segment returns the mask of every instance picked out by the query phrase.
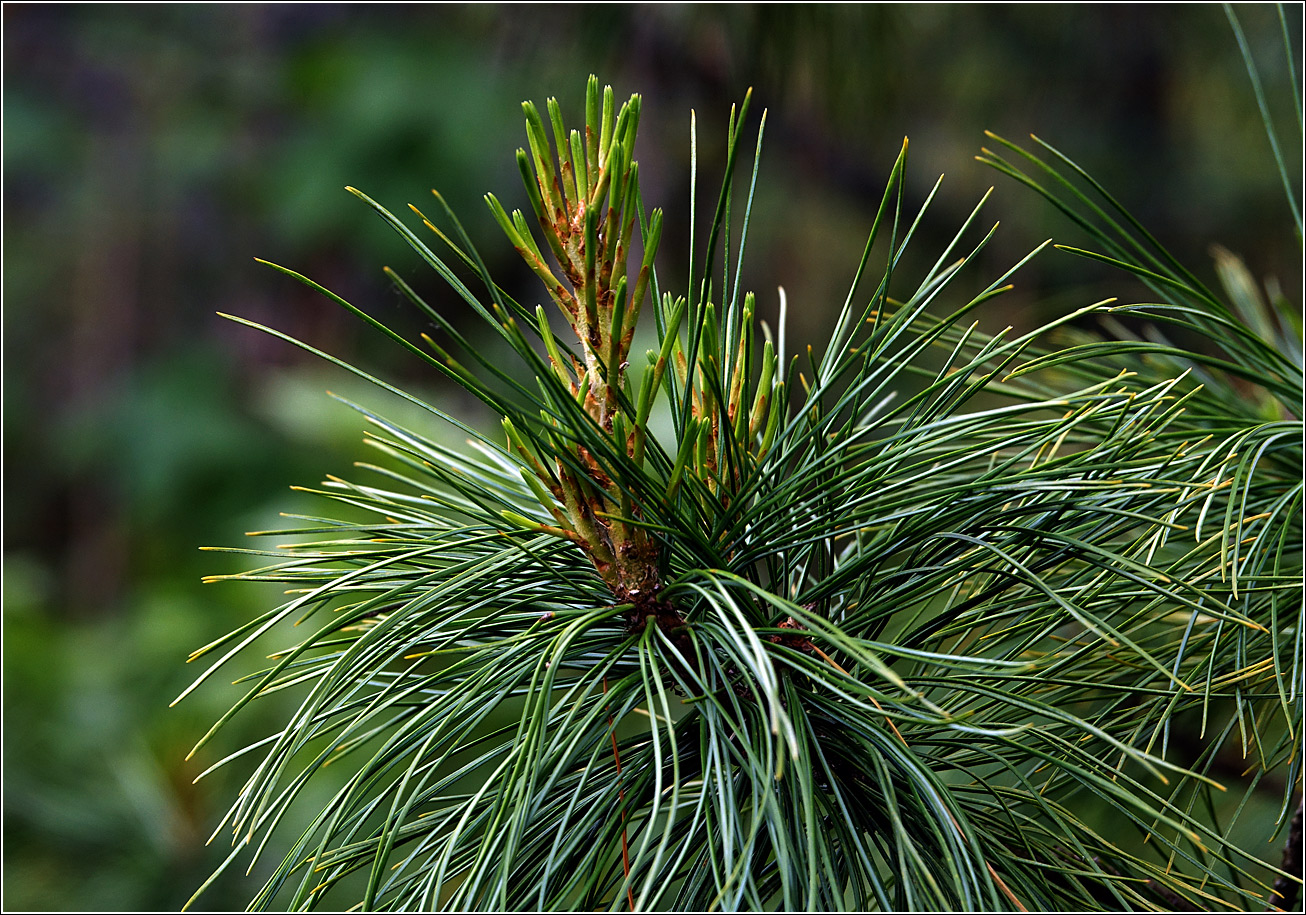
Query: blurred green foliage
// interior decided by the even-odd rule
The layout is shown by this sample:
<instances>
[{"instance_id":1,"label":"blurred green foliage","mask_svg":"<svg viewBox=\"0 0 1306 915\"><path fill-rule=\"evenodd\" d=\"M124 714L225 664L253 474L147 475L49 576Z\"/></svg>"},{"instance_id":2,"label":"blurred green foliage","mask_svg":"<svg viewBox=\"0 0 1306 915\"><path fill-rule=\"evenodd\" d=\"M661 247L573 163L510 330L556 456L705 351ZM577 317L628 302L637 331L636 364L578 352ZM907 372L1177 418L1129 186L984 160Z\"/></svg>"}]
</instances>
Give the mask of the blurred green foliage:
<instances>
[{"instance_id":1,"label":"blurred green foliage","mask_svg":"<svg viewBox=\"0 0 1306 915\"><path fill-rule=\"evenodd\" d=\"M688 109L716 125L749 85L771 113L746 282L772 310L775 284L787 286L796 339L813 336L843 295L886 173L904 134L912 139L911 187L922 197L940 170L950 173L931 217L947 232L996 177L973 162L986 127L1013 137L1033 130L1088 166L1185 262L1207 263L1206 244L1217 240L1300 301L1299 253L1241 61L1219 7L1142 5L636 6L4 5L4 907L15 910L177 909L213 867L221 849L203 847L233 789L224 775L192 784L204 764L184 757L231 697L214 689L167 709L194 672L181 665L187 653L273 601L253 586L200 588L200 576L234 570L231 559L195 549L278 526L277 513L312 505L287 484L311 484L360 456L361 419L322 391L382 401L289 347L217 319L215 310L252 317L420 391L436 382L336 309L253 262L254 255L281 262L402 325L408 313L378 271L387 262L437 302L457 307L343 185L358 186L397 212L434 184L452 201L498 276L527 278L481 208L480 194L517 189L518 100L555 93L573 111L587 72L646 98L641 157L646 199L668 209L664 270L674 272L687 243ZM1121 284L1119 278L1065 255L1038 259L992 323L1023 325ZM976 276L995 274L1047 236L1077 240L1018 187L1001 186L989 214L1006 222ZM1239 9L1269 87L1287 80L1272 7ZM229 876L201 900L205 909L240 907L253 884ZM231 744L267 732L279 709L267 702L262 720L238 720ZM427 398L475 420L457 394L434 391ZM706 160L721 130L699 130ZM1288 11L1294 36L1302 26L1299 6Z\"/></svg>"}]
</instances>

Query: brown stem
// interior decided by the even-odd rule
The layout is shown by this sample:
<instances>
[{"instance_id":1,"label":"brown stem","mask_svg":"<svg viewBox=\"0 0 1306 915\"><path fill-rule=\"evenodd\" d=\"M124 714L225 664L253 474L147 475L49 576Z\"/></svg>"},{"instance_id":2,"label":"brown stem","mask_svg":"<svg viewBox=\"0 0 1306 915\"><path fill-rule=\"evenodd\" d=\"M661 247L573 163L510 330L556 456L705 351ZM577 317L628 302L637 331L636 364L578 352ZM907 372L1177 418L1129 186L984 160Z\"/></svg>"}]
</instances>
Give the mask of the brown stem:
<instances>
[{"instance_id":1,"label":"brown stem","mask_svg":"<svg viewBox=\"0 0 1306 915\"><path fill-rule=\"evenodd\" d=\"M631 911L635 910L635 904L633 896L633 888L629 885L630 869L626 823L626 813L624 801L624 789L621 784L621 765L616 737L614 720L609 710L608 719L618 782L620 813L622 824L622 851L623 871L627 884L628 903ZM603 689L605 696L608 690L606 675L603 679Z\"/></svg>"}]
</instances>

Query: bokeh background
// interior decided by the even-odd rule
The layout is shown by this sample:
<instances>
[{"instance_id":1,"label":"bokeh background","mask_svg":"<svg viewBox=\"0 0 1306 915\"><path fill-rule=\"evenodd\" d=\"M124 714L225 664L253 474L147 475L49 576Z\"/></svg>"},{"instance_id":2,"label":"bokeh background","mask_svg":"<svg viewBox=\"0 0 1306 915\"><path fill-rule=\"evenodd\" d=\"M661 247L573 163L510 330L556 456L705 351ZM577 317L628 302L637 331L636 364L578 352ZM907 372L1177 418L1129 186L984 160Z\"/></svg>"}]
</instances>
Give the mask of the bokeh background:
<instances>
[{"instance_id":1,"label":"bokeh background","mask_svg":"<svg viewBox=\"0 0 1306 915\"><path fill-rule=\"evenodd\" d=\"M403 416L398 403L284 343L216 317L222 311L269 324L411 389L475 423L488 420L409 357L324 300L252 260L262 256L308 275L408 333L420 329L379 272L388 263L453 315L463 314L401 241L342 187L359 186L397 213L436 186L450 199L501 281L538 297L478 199L486 190L524 206L513 155L524 139L518 102L556 95L575 121L587 74L644 97L640 155L645 198L669 213L659 270L671 288L686 257L689 111L697 111L702 187L712 194L729 106L754 87L754 113L770 109L746 274L766 313L783 283L791 306L790 340L820 339L848 284L888 171L905 135L910 137L909 202L919 205L940 173L947 173L916 250L926 267L988 186L998 186L983 221L1004 223L969 280L977 290L1043 239L1081 240L1031 194L974 161L987 129L1020 141L1034 131L1090 169L1184 261L1214 284L1207 246L1222 243L1300 302L1302 257L1235 40L1219 5L416 5L7 5L3 5L4 907L8 910L176 910L222 858L223 839L204 847L238 785L224 770L193 785L206 765L273 728L286 709L272 700L249 712L197 760L185 755L233 696L217 684L167 707L196 673L186 654L274 603L279 595L250 584L200 585L201 576L241 569L241 559L197 547L245 544L244 532L284 526L278 512L314 512L311 498L289 490L363 459L361 417L325 396L327 388ZM1130 293L1122 277L1050 251L1017 276L1018 289L981 316L991 327L1024 326L1102 296ZM1273 6L1238 6L1277 115L1292 120L1288 69ZM238 873L223 878L199 902L200 909L242 908L255 883ZM1293 5L1287 25L1300 55L1301 7ZM1300 152L1289 138L1289 169L1300 169Z\"/></svg>"}]
</instances>

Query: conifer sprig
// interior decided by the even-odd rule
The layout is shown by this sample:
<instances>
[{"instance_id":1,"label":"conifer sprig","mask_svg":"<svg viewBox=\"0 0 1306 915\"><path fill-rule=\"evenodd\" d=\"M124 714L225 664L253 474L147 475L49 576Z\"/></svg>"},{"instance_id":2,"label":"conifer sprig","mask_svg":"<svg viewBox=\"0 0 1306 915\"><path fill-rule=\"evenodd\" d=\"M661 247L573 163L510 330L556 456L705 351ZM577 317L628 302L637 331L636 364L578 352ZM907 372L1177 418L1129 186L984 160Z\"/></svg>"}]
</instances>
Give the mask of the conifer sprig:
<instances>
[{"instance_id":1,"label":"conifer sprig","mask_svg":"<svg viewBox=\"0 0 1306 915\"><path fill-rule=\"evenodd\" d=\"M1221 262L1234 306L1198 284L1123 212L1074 187L1077 167L1034 161L1056 194L994 154L987 158L1099 232L1106 258L1154 285L1155 304L1091 303L1029 334L985 333L974 320L1027 258L960 302L954 288L993 234L974 230L983 200L922 277L900 267L935 192L913 211L904 188L906 143L892 168L842 308L825 346L791 354L782 320L773 338L740 280L762 131L740 208L736 193L748 100L730 117L723 186L682 296L660 288L653 266L662 214L644 212L633 153L640 98L622 104L589 80L583 130L567 131L559 104L526 105L527 149L518 152L529 211L487 205L570 329L555 334L544 306L520 303L494 281L444 200L439 255L389 211L357 191L520 359L532 384L494 361L394 273L395 286L440 328L420 344L367 320L496 411L502 426L481 433L422 403L472 437L473 454L361 408L380 456L366 485L332 477L316 492L364 519L303 518L290 548L243 551L269 564L233 578L286 583L288 601L192 655L220 655L195 685L285 622L305 633L242 681L248 690L196 749L255 698L294 691L303 698L286 727L212 765L249 764L247 783L224 822L252 869L327 765L347 771L341 788L306 820L251 905L380 909L1063 910L1261 908L1288 874L1236 838L1217 796L1286 769L1285 813L1300 771L1301 549L1300 338L1253 307L1236 263ZM1076 326L1130 309L1204 332L1225 354L1194 353L1166 341L1087 338ZM643 359L631 359L636 320L651 313L658 337ZM1235 740L1258 774L1245 780L1224 758ZM414 402L421 401L302 343L297 344ZM366 319L365 313L292 271L277 268ZM1285 360L1265 328L1296 345ZM651 434L660 410L671 435ZM1253 391L1230 405L1224 389Z\"/></svg>"}]
</instances>

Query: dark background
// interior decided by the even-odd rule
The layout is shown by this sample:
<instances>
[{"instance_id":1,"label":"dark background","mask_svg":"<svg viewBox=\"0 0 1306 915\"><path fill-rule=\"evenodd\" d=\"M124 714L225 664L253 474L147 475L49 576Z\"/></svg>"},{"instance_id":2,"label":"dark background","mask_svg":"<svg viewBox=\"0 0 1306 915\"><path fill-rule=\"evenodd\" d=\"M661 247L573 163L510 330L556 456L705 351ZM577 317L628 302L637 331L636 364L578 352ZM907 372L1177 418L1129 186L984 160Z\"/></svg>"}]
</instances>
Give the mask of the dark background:
<instances>
[{"instance_id":1,"label":"dark background","mask_svg":"<svg viewBox=\"0 0 1306 915\"><path fill-rule=\"evenodd\" d=\"M1083 241L1030 193L974 161L987 128L1021 143L1034 131L1094 173L1197 273L1214 283L1207 246L1221 242L1301 301L1300 250L1242 61L1222 8L1216 5L569 6L79 5L4 4L4 906L9 909L177 909L219 860L224 838L203 847L238 785L222 773L192 785L203 766L274 727L287 710L272 700L246 715L198 761L183 758L233 696L215 684L168 708L194 674L185 655L279 599L254 585L199 585L200 576L242 569L240 558L198 551L200 544L249 545L242 532L286 525L277 512L315 510L290 484L312 484L364 457L361 418L324 395L328 388L409 419L398 403L284 343L215 317L221 311L265 322L383 376L476 423L487 419L408 356L329 303L252 260L262 256L306 274L407 333L420 329L379 272L388 263L455 316L464 313L402 242L342 186L358 186L398 213L436 187L450 199L495 272L533 302L538 296L478 198L491 189L510 206L525 206L512 153L524 140L519 101L556 95L576 122L587 74L645 98L639 154L645 199L669 214L659 271L673 289L686 256L689 109L697 111L703 207L714 197L728 109L754 87L753 120L770 109L745 275L767 315L786 286L794 341L820 340L845 292L894 156L909 135L908 203L918 206L940 173L947 176L916 243L917 267L929 265L988 186L998 186L981 223L1004 222L967 282L976 291L1042 240ZM986 326L1027 326L1098 298L1132 292L1122 277L1050 251L1017 276L1018 290L980 315ZM1292 122L1290 84L1273 6L1238 6L1280 123ZM243 907L254 882L233 874L202 899L201 908ZM1300 136L1286 134L1290 172L1300 171ZM1299 55L1300 6L1286 12Z\"/></svg>"}]
</instances>

